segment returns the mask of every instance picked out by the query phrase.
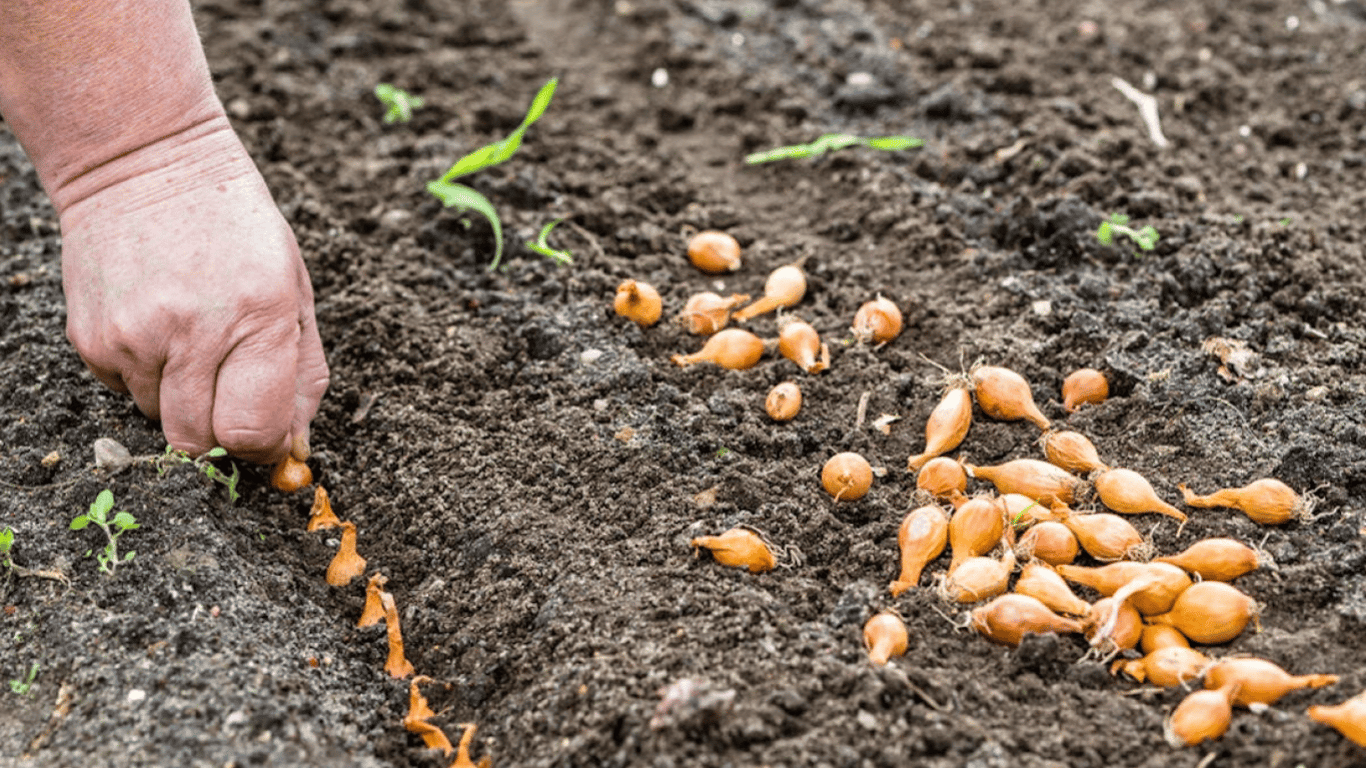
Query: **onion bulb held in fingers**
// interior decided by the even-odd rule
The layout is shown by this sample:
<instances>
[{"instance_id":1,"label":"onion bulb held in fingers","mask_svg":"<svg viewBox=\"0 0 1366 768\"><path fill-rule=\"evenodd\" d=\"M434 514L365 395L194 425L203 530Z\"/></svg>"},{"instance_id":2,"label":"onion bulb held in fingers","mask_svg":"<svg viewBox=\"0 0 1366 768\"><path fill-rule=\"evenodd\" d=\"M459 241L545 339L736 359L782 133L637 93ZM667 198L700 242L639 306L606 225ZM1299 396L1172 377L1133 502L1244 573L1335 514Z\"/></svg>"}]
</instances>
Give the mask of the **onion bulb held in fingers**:
<instances>
[{"instance_id":1,"label":"onion bulb held in fingers","mask_svg":"<svg viewBox=\"0 0 1366 768\"><path fill-rule=\"evenodd\" d=\"M872 468L868 461L858 453L850 452L842 452L829 459L823 467L821 478L823 487L837 500L856 500L863 497L870 489L873 478Z\"/></svg>"},{"instance_id":2,"label":"onion bulb held in fingers","mask_svg":"<svg viewBox=\"0 0 1366 768\"><path fill-rule=\"evenodd\" d=\"M711 274L717 274L736 271L741 267L741 247L734 237L724 232L709 230L696 233L689 239L687 247L689 259L698 269Z\"/></svg>"},{"instance_id":3,"label":"onion bulb held in fingers","mask_svg":"<svg viewBox=\"0 0 1366 768\"><path fill-rule=\"evenodd\" d=\"M670 360L681 367L700 362L711 362L729 369L749 369L759 362L764 350L763 341L749 331L734 328L723 330L708 338L703 347L699 352L688 355L678 354Z\"/></svg>"},{"instance_id":4,"label":"onion bulb held in fingers","mask_svg":"<svg viewBox=\"0 0 1366 768\"><path fill-rule=\"evenodd\" d=\"M986 414L992 418L1004 421L1028 420L1042 430L1047 430L1051 424L1036 405L1028 382L1019 374L1012 370L998 366L978 365L969 373L978 404Z\"/></svg>"},{"instance_id":5,"label":"onion bulb held in fingers","mask_svg":"<svg viewBox=\"0 0 1366 768\"><path fill-rule=\"evenodd\" d=\"M643 327L653 326L659 319L662 312L662 301L659 293L654 287L644 282L629 279L624 281L618 286L614 299L614 309L617 314L635 322Z\"/></svg>"},{"instance_id":6,"label":"onion bulb held in fingers","mask_svg":"<svg viewBox=\"0 0 1366 768\"><path fill-rule=\"evenodd\" d=\"M1296 494L1289 486L1274 478L1263 478L1243 487L1222 489L1206 496L1195 494L1183 485L1178 486L1188 506L1199 508L1226 507L1237 509L1254 521L1264 525L1276 525L1307 518L1312 508L1312 503Z\"/></svg>"},{"instance_id":7,"label":"onion bulb held in fingers","mask_svg":"<svg viewBox=\"0 0 1366 768\"><path fill-rule=\"evenodd\" d=\"M857 310L851 329L855 338L862 343L884 344L894 339L901 333L903 322L902 314L895 303L878 295L876 299L865 303Z\"/></svg>"},{"instance_id":8,"label":"onion bulb held in fingers","mask_svg":"<svg viewBox=\"0 0 1366 768\"><path fill-rule=\"evenodd\" d=\"M765 410L774 421L788 421L794 418L799 411L802 403L802 394L800 388L795 382L787 381L774 386L767 395L765 402Z\"/></svg>"},{"instance_id":9,"label":"onion bulb held in fingers","mask_svg":"<svg viewBox=\"0 0 1366 768\"><path fill-rule=\"evenodd\" d=\"M298 461L290 455L287 456L273 467L270 478L271 485L278 490L287 493L292 493L306 486L310 485L313 481L312 472L306 463Z\"/></svg>"},{"instance_id":10,"label":"onion bulb held in fingers","mask_svg":"<svg viewBox=\"0 0 1366 768\"><path fill-rule=\"evenodd\" d=\"M818 332L810 324L793 317L787 317L782 323L779 335L778 352L795 363L807 373L814 374L826 370L829 366L830 355L828 345L821 343Z\"/></svg>"},{"instance_id":11,"label":"onion bulb held in fingers","mask_svg":"<svg viewBox=\"0 0 1366 768\"><path fill-rule=\"evenodd\" d=\"M1109 390L1108 381L1102 372L1084 367L1069 374L1064 381L1062 386L1063 408L1069 413L1074 413L1082 404L1098 404L1108 398Z\"/></svg>"},{"instance_id":12,"label":"onion bulb held in fingers","mask_svg":"<svg viewBox=\"0 0 1366 768\"><path fill-rule=\"evenodd\" d=\"M801 300L805 293L807 285L805 275L800 266L796 264L788 264L775 269L766 280L764 296L749 305L733 313L733 320L744 321L776 309L793 306Z\"/></svg>"},{"instance_id":13,"label":"onion bulb held in fingers","mask_svg":"<svg viewBox=\"0 0 1366 768\"><path fill-rule=\"evenodd\" d=\"M694 335L708 335L718 332L728 324L732 310L749 299L749 295L733 294L727 299L713 292L704 292L692 295L687 301L679 319L685 328Z\"/></svg>"},{"instance_id":14,"label":"onion bulb held in fingers","mask_svg":"<svg viewBox=\"0 0 1366 768\"><path fill-rule=\"evenodd\" d=\"M948 387L928 418L925 430L926 446L921 454L909 458L907 471L916 471L930 460L956 448L964 439L971 426L972 406L971 396L965 382L960 381Z\"/></svg>"}]
</instances>

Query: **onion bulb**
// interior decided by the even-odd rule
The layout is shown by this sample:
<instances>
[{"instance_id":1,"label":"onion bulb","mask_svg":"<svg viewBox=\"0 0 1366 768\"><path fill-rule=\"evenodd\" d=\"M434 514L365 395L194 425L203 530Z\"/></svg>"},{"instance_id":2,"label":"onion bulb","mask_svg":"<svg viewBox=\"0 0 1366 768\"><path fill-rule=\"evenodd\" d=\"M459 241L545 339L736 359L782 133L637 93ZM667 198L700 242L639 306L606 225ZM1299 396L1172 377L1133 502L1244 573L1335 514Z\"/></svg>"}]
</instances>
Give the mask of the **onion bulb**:
<instances>
[{"instance_id":1,"label":"onion bulb","mask_svg":"<svg viewBox=\"0 0 1366 768\"><path fill-rule=\"evenodd\" d=\"M991 641L1016 647L1026 634L1065 633L1082 633L1084 624L1076 620L1060 616L1034 597L1013 593L1002 595L971 612L971 626Z\"/></svg>"},{"instance_id":2,"label":"onion bulb","mask_svg":"<svg viewBox=\"0 0 1366 768\"><path fill-rule=\"evenodd\" d=\"M1140 644L1141 649L1146 655L1162 648L1175 647L1190 648L1189 640L1174 627L1168 625L1154 624L1145 624Z\"/></svg>"},{"instance_id":3,"label":"onion bulb","mask_svg":"<svg viewBox=\"0 0 1366 768\"><path fill-rule=\"evenodd\" d=\"M900 575L888 586L892 596L898 596L917 585L924 567L942 553L948 540L949 518L942 508L935 505L920 506L905 516L898 530L898 546L900 554Z\"/></svg>"},{"instance_id":4,"label":"onion bulb","mask_svg":"<svg viewBox=\"0 0 1366 768\"><path fill-rule=\"evenodd\" d=\"M1249 622L1259 617L1260 609L1256 601L1229 584L1215 581L1203 581L1191 585L1178 596L1169 612L1150 617L1149 622L1156 624L1166 624L1174 627L1192 641L1202 644L1217 644L1226 642L1238 636Z\"/></svg>"},{"instance_id":5,"label":"onion bulb","mask_svg":"<svg viewBox=\"0 0 1366 768\"><path fill-rule=\"evenodd\" d=\"M389 652L384 669L391 677L402 679L414 673L415 669L407 659L405 655L398 614L395 601L392 595L387 592L381 592L381 603L384 609Z\"/></svg>"},{"instance_id":6,"label":"onion bulb","mask_svg":"<svg viewBox=\"0 0 1366 768\"><path fill-rule=\"evenodd\" d=\"M767 572L776 566L776 558L762 536L749 528L733 528L718 536L702 536L694 538L689 542L695 553L702 548L709 550L716 562L730 567L745 568L754 573Z\"/></svg>"},{"instance_id":7,"label":"onion bulb","mask_svg":"<svg viewBox=\"0 0 1366 768\"><path fill-rule=\"evenodd\" d=\"M763 341L747 330L732 328L720 331L709 338L699 352L688 355L677 354L670 360L681 367L700 362L711 362L725 368L738 370L751 368L761 359L764 349Z\"/></svg>"},{"instance_id":8,"label":"onion bulb","mask_svg":"<svg viewBox=\"0 0 1366 768\"><path fill-rule=\"evenodd\" d=\"M764 296L733 314L735 321L743 321L776 309L793 306L803 298L807 287L805 274L797 264L789 264L775 269L766 280Z\"/></svg>"},{"instance_id":9,"label":"onion bulb","mask_svg":"<svg viewBox=\"0 0 1366 768\"><path fill-rule=\"evenodd\" d=\"M723 232L709 230L696 233L689 240L687 247L689 259L694 266L706 273L717 274L736 271L741 267L741 247L734 237Z\"/></svg>"},{"instance_id":10,"label":"onion bulb","mask_svg":"<svg viewBox=\"0 0 1366 768\"><path fill-rule=\"evenodd\" d=\"M873 475L871 466L867 460L858 453L850 452L842 452L830 458L823 467L821 477L823 487L837 500L856 500L863 497L871 487Z\"/></svg>"},{"instance_id":11,"label":"onion bulb","mask_svg":"<svg viewBox=\"0 0 1366 768\"><path fill-rule=\"evenodd\" d=\"M939 592L942 597L961 603L971 603L1003 594L1008 590L1010 575L1016 564L1016 558L1012 549L1007 547L1000 560L987 557L971 557L959 564L957 568L950 572L940 585Z\"/></svg>"},{"instance_id":12,"label":"onion bulb","mask_svg":"<svg viewBox=\"0 0 1366 768\"><path fill-rule=\"evenodd\" d=\"M992 482L1000 493L1018 493L1050 505L1055 502L1072 503L1081 480L1065 470L1049 462L1033 459L1016 459L994 466L964 465L968 475Z\"/></svg>"},{"instance_id":13,"label":"onion bulb","mask_svg":"<svg viewBox=\"0 0 1366 768\"><path fill-rule=\"evenodd\" d=\"M930 460L956 448L964 439L971 425L972 407L971 396L966 386L958 384L949 387L930 414L925 428L926 446L924 451L908 460L907 471L916 471Z\"/></svg>"},{"instance_id":14,"label":"onion bulb","mask_svg":"<svg viewBox=\"0 0 1366 768\"><path fill-rule=\"evenodd\" d=\"M1307 713L1310 718L1318 722L1331 726L1359 746L1366 747L1366 692L1337 705L1316 705L1308 708Z\"/></svg>"},{"instance_id":15,"label":"onion bulb","mask_svg":"<svg viewBox=\"0 0 1366 768\"><path fill-rule=\"evenodd\" d=\"M828 345L821 343L818 332L810 324L793 317L787 317L783 322L779 333L778 350L783 356L794 362L807 373L814 374L829 368L830 355Z\"/></svg>"},{"instance_id":16,"label":"onion bulb","mask_svg":"<svg viewBox=\"0 0 1366 768\"><path fill-rule=\"evenodd\" d=\"M298 461L289 454L272 468L270 479L271 485L275 488L285 493L292 493L311 484L313 480L312 473L306 463Z\"/></svg>"},{"instance_id":17,"label":"onion bulb","mask_svg":"<svg viewBox=\"0 0 1366 768\"><path fill-rule=\"evenodd\" d=\"M1076 536L1062 523L1057 521L1042 521L1031 526L1020 538L1016 547L1017 555L1023 559L1034 558L1053 566L1073 563L1080 550Z\"/></svg>"},{"instance_id":18,"label":"onion bulb","mask_svg":"<svg viewBox=\"0 0 1366 768\"><path fill-rule=\"evenodd\" d=\"M342 531L339 548L326 572L325 580L329 585L338 587L347 585L355 578L363 574L366 566L366 560L358 554L356 546L357 540L357 529L354 523L348 521L340 523Z\"/></svg>"},{"instance_id":19,"label":"onion bulb","mask_svg":"<svg viewBox=\"0 0 1366 768\"><path fill-rule=\"evenodd\" d=\"M851 330L856 339L864 343L884 344L894 339L902 332L903 322L902 314L895 303L879 295L878 297L865 303L857 310Z\"/></svg>"},{"instance_id":20,"label":"onion bulb","mask_svg":"<svg viewBox=\"0 0 1366 768\"><path fill-rule=\"evenodd\" d=\"M1066 509L1062 522L1076 537L1083 550L1096 559L1101 561L1132 560L1142 560L1150 557L1153 549L1132 524L1117 515L1106 513L1091 513L1079 514Z\"/></svg>"},{"instance_id":21,"label":"onion bulb","mask_svg":"<svg viewBox=\"0 0 1366 768\"><path fill-rule=\"evenodd\" d=\"M733 294L728 299L709 291L695 294L688 299L679 320L689 332L695 335L710 335L724 328L728 324L732 310L749 299L749 295Z\"/></svg>"},{"instance_id":22,"label":"onion bulb","mask_svg":"<svg viewBox=\"0 0 1366 768\"><path fill-rule=\"evenodd\" d=\"M967 474L962 464L946 457L935 457L921 467L917 476L917 489L925 492L935 498L949 499L965 493L967 485Z\"/></svg>"},{"instance_id":23,"label":"onion bulb","mask_svg":"<svg viewBox=\"0 0 1366 768\"><path fill-rule=\"evenodd\" d=\"M996 366L978 365L970 373L978 404L989 417L1004 421L1028 420L1042 430L1047 430L1051 424L1036 405L1028 382L1019 374L1009 369Z\"/></svg>"},{"instance_id":24,"label":"onion bulb","mask_svg":"<svg viewBox=\"0 0 1366 768\"><path fill-rule=\"evenodd\" d=\"M948 538L953 557L947 571L951 574L967 559L989 553L1001 540L1005 529L1002 511L997 499L978 496L957 505L948 526Z\"/></svg>"},{"instance_id":25,"label":"onion bulb","mask_svg":"<svg viewBox=\"0 0 1366 768\"><path fill-rule=\"evenodd\" d=\"M1107 399L1109 392L1108 382L1103 373L1094 369L1085 368L1074 371L1066 377L1062 386L1063 407L1069 413L1074 413L1082 404L1098 404Z\"/></svg>"},{"instance_id":26,"label":"onion bulb","mask_svg":"<svg viewBox=\"0 0 1366 768\"><path fill-rule=\"evenodd\" d=\"M1141 638L1144 625L1140 613L1126 600L1117 596L1103 598L1092 605L1090 615L1086 621L1085 635L1093 648L1107 654L1128 650L1136 647Z\"/></svg>"},{"instance_id":27,"label":"onion bulb","mask_svg":"<svg viewBox=\"0 0 1366 768\"><path fill-rule=\"evenodd\" d=\"M1022 569L1014 588L1015 593L1034 596L1052 610L1060 614L1084 617L1090 613L1091 608L1090 604L1078 597L1072 591L1061 576L1048 565L1040 561L1028 562Z\"/></svg>"},{"instance_id":28,"label":"onion bulb","mask_svg":"<svg viewBox=\"0 0 1366 768\"><path fill-rule=\"evenodd\" d=\"M319 530L341 528L341 521L335 514L330 503L329 495L323 486L320 484L315 487L315 498L310 511L310 519L306 526L306 532L313 532Z\"/></svg>"},{"instance_id":29,"label":"onion bulb","mask_svg":"<svg viewBox=\"0 0 1366 768\"><path fill-rule=\"evenodd\" d=\"M1095 568L1069 565L1058 566L1059 574L1071 581L1091 587L1103 595L1113 595L1120 599L1128 599L1139 612L1145 615L1160 614L1170 610L1177 597L1193 583L1186 572L1175 566L1163 563L1135 563L1122 561Z\"/></svg>"},{"instance_id":30,"label":"onion bulb","mask_svg":"<svg viewBox=\"0 0 1366 768\"><path fill-rule=\"evenodd\" d=\"M1121 671L1138 682L1147 682L1162 687L1174 687L1183 685L1200 677L1211 662L1203 653L1184 646L1169 646L1150 652L1141 659L1115 662L1111 670L1112 675Z\"/></svg>"},{"instance_id":31,"label":"onion bulb","mask_svg":"<svg viewBox=\"0 0 1366 768\"><path fill-rule=\"evenodd\" d=\"M662 312L662 300L657 290L649 284L631 279L627 279L618 286L614 300L614 307L616 314L633 321L644 327L653 326L659 319Z\"/></svg>"},{"instance_id":32,"label":"onion bulb","mask_svg":"<svg viewBox=\"0 0 1366 768\"><path fill-rule=\"evenodd\" d=\"M1263 478L1241 488L1226 488L1205 496L1195 494L1183 485L1177 486L1183 494L1185 503L1189 506L1197 508L1226 507L1237 509L1254 521L1264 525L1275 525L1307 518L1313 504L1297 495L1289 486L1274 478Z\"/></svg>"},{"instance_id":33,"label":"onion bulb","mask_svg":"<svg viewBox=\"0 0 1366 768\"><path fill-rule=\"evenodd\" d=\"M370 577L366 590L366 596L361 615L355 627L360 628L376 625L384 620L384 611L381 598L383 592L383 588L387 583L387 578L378 572Z\"/></svg>"},{"instance_id":34,"label":"onion bulb","mask_svg":"<svg viewBox=\"0 0 1366 768\"><path fill-rule=\"evenodd\" d=\"M1154 562L1170 563L1198 576L1203 580L1208 580L1228 582L1257 568L1260 564L1257 551L1235 540L1226 538L1211 538L1198 541L1177 555L1156 558Z\"/></svg>"},{"instance_id":35,"label":"onion bulb","mask_svg":"<svg viewBox=\"0 0 1366 768\"><path fill-rule=\"evenodd\" d=\"M864 643L872 663L879 666L886 664L891 657L904 655L908 644L908 632L904 622L899 616L890 611L882 611L872 617L866 622L863 632Z\"/></svg>"},{"instance_id":36,"label":"onion bulb","mask_svg":"<svg viewBox=\"0 0 1366 768\"><path fill-rule=\"evenodd\" d=\"M1051 431L1044 432L1040 440L1048 461L1070 472L1085 475L1108 468L1100 459L1093 443L1083 435L1074 431Z\"/></svg>"},{"instance_id":37,"label":"onion bulb","mask_svg":"<svg viewBox=\"0 0 1366 768\"><path fill-rule=\"evenodd\" d=\"M798 385L790 380L774 386L767 395L765 402L765 410L774 421L788 421L795 417L799 411L802 403L802 394Z\"/></svg>"},{"instance_id":38,"label":"onion bulb","mask_svg":"<svg viewBox=\"0 0 1366 768\"><path fill-rule=\"evenodd\" d=\"M1247 707L1254 704L1272 705L1289 692L1305 688L1318 688L1337 683L1338 675L1326 674L1292 675L1272 662L1257 658L1227 658L1216 662L1206 671L1204 687L1213 689L1222 688L1231 683L1240 683L1238 692L1233 699L1233 705Z\"/></svg>"},{"instance_id":39,"label":"onion bulb","mask_svg":"<svg viewBox=\"0 0 1366 768\"><path fill-rule=\"evenodd\" d=\"M1026 528L1040 522L1057 519L1057 516L1051 510L1033 499L1018 493L1004 493L1000 497L1007 520L1015 529Z\"/></svg>"},{"instance_id":40,"label":"onion bulb","mask_svg":"<svg viewBox=\"0 0 1366 768\"><path fill-rule=\"evenodd\" d=\"M1196 691L1187 696L1176 708L1164 723L1164 737L1172 747L1190 746L1221 737L1227 731L1232 715L1232 701L1236 693L1236 685L1219 689Z\"/></svg>"},{"instance_id":41,"label":"onion bulb","mask_svg":"<svg viewBox=\"0 0 1366 768\"><path fill-rule=\"evenodd\" d=\"M1183 522L1187 521L1187 516L1177 508L1159 498L1149 481L1136 472L1126 469L1116 469L1102 471L1091 479L1098 497L1107 508L1123 514L1139 514L1153 512L1169 516Z\"/></svg>"}]
</instances>

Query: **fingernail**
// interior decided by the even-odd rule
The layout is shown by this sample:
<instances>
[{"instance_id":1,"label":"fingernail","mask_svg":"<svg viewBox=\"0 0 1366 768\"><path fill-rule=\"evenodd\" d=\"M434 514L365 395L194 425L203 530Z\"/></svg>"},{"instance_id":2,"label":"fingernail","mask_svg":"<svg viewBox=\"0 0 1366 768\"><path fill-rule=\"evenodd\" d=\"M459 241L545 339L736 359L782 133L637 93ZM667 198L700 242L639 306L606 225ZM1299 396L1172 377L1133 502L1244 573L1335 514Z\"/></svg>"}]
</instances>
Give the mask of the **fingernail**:
<instances>
[{"instance_id":1,"label":"fingernail","mask_svg":"<svg viewBox=\"0 0 1366 768\"><path fill-rule=\"evenodd\" d=\"M293 458L299 461L307 461L310 455L310 450L307 429L294 435L291 446L291 454Z\"/></svg>"}]
</instances>

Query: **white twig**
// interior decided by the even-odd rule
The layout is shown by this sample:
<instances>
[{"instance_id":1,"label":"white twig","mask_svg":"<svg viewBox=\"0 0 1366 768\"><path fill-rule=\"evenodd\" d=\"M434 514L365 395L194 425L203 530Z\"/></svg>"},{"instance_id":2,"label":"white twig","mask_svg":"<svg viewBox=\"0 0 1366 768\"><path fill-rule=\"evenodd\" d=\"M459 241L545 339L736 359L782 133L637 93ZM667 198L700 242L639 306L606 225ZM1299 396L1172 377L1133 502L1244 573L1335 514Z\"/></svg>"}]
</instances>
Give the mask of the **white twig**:
<instances>
[{"instance_id":1,"label":"white twig","mask_svg":"<svg viewBox=\"0 0 1366 768\"><path fill-rule=\"evenodd\" d=\"M1122 78L1114 77L1111 82L1122 94L1138 106L1140 116L1147 128L1150 137L1154 144L1160 148L1166 148L1169 143L1163 134L1161 128L1157 100L1152 96L1140 91Z\"/></svg>"}]
</instances>

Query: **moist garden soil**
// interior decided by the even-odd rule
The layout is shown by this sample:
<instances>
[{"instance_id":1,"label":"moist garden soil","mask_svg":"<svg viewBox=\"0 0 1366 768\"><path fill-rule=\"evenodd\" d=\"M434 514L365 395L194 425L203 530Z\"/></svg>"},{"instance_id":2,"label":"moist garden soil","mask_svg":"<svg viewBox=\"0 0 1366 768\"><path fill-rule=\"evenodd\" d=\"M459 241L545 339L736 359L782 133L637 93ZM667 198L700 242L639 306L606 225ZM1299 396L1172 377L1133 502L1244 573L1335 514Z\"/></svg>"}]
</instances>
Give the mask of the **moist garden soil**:
<instances>
[{"instance_id":1,"label":"moist garden soil","mask_svg":"<svg viewBox=\"0 0 1366 768\"><path fill-rule=\"evenodd\" d=\"M1366 751L1303 715L1308 704L1338 702L1366 688L1366 300L1366 14L1355 0L1163 3L618 0L205 1L195 7L221 98L296 232L313 279L333 383L314 426L312 467L398 603L408 654L447 733L478 723L472 752L502 766L1342 766L1366 764ZM15 530L14 564L70 581L0 572L0 680L36 675L28 693L0 691L0 766L444 766L450 762L401 728L409 686L386 675L384 629L355 629L365 590L323 583L337 536L303 532L312 496L272 491L262 468L245 466L238 503L190 465L97 472L91 445L107 436L148 457L164 449L159 427L92 379L64 338L57 220L11 136L0 137L0 524ZM1294 672L1340 673L1337 686L1291 694L1263 714L1239 710L1222 740L1183 750L1163 743L1162 719L1184 696L1112 677L1078 637L1039 636L1012 650L985 642L931 589L947 558L931 565L919 588L893 600L897 526L912 504L915 477L905 472L945 375L981 360L1020 371L1048 416L1091 437L1108 463L1141 471L1167 501L1272 475L1319 499L1311 520L1265 528L1230 510L1193 511L1186 526L1153 514L1134 519L1165 554L1212 535L1260 546L1268 563L1237 584L1263 605L1261 625L1211 653L1263 655ZM791 311L819 328L834 354L831 370L811 377L777 356L743 372L669 363L701 343L670 321L645 330L612 314L612 291L626 277L658 285L670 318L695 291L760 293L769 270L805 258L807 297ZM539 85L560 76L553 103L512 161L469 178L501 212L511 245L503 269L490 272L491 228L443 207L422 188L459 156L514 129ZM105 487L143 524L121 541L137 555L108 577L85 555L101 534L67 527ZM742 524L761 530L786 553L778 570L756 576L693 554L689 539ZM861 148L749 168L744 154L830 133L921 136L923 148L890 153ZM977 415L960 453L979 464L1040 455L1035 427ZM836 503L817 483L824 460L849 449L887 470L863 500ZM743 269L720 278L701 275L684 258L685 235L708 227L732 232L746 249ZM881 669L866 662L860 626L880 608L898 609L911 629L908 655ZM853 343L848 327L856 307L880 293L904 309L905 333L881 348ZM1080 366L1107 372L1112 398L1069 416L1059 406L1061 378ZM1113 211L1160 230L1155 251L1097 242L1096 225ZM372 87L389 81L426 99L409 124L384 125ZM793 378L806 402L794 422L774 424L761 409L768 388ZM1115 76L1157 96L1167 148L1156 146ZM575 263L561 268L520 245L558 216L551 243L572 249ZM1212 337L1246 345L1227 362L1205 348ZM662 690L686 679L694 689L661 710ZM771 315L749 326L775 336ZM207 264L205 281L235 277Z\"/></svg>"}]
</instances>

